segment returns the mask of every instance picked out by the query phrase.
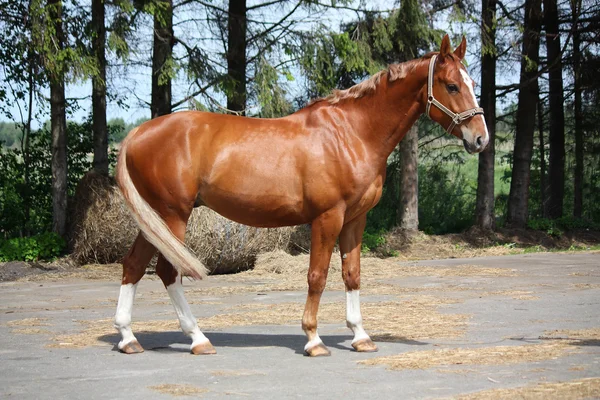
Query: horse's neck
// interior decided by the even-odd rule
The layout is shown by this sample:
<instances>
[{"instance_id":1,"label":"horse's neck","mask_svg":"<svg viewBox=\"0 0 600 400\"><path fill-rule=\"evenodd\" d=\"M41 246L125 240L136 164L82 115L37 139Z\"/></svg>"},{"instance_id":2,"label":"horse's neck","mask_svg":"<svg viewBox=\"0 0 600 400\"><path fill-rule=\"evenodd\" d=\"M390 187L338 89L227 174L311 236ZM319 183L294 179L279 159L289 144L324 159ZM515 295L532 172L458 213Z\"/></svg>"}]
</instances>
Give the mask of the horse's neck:
<instances>
[{"instance_id":1,"label":"horse's neck","mask_svg":"<svg viewBox=\"0 0 600 400\"><path fill-rule=\"evenodd\" d=\"M423 92L426 88L427 74L422 68L416 68L411 76L395 82L382 81L374 94L355 100L353 111L357 121L357 131L365 143L367 143L375 155L384 163L403 137L424 111L424 106L422 102Z\"/></svg>"}]
</instances>

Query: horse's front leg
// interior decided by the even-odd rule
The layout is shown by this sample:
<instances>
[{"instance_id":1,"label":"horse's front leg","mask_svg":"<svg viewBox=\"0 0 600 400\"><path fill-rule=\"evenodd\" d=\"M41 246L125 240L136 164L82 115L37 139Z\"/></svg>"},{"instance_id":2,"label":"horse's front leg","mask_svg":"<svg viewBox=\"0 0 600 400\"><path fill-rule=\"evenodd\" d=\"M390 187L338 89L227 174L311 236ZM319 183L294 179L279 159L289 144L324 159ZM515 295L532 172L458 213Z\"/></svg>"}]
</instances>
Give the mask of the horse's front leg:
<instances>
[{"instance_id":1,"label":"horse's front leg","mask_svg":"<svg viewBox=\"0 0 600 400\"><path fill-rule=\"evenodd\" d=\"M330 352L320 338L317 332L317 316L320 299L326 284L328 270L332 252L343 223L343 210L335 208L321 215L311 223L311 241L310 264L308 272L308 294L304 313L302 321L302 327L308 339L304 349L306 355L311 356L329 356Z\"/></svg>"},{"instance_id":2,"label":"horse's front leg","mask_svg":"<svg viewBox=\"0 0 600 400\"><path fill-rule=\"evenodd\" d=\"M362 238L366 223L366 214L356 218L343 226L339 239L340 253L342 260L342 274L345 285L347 306L346 315L347 326L352 330L354 337L352 341L352 345L355 350L359 352L370 352L377 351L377 347L370 338L363 328L360 306L360 261Z\"/></svg>"}]
</instances>

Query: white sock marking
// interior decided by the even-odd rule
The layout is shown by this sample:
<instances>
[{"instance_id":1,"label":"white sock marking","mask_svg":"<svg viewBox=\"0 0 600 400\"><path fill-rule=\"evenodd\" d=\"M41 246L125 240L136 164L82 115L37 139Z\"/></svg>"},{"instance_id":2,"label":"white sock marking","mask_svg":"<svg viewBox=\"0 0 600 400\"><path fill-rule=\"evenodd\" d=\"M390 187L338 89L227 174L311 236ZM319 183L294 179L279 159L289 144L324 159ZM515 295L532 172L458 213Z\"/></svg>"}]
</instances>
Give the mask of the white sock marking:
<instances>
[{"instance_id":1,"label":"white sock marking","mask_svg":"<svg viewBox=\"0 0 600 400\"><path fill-rule=\"evenodd\" d=\"M354 334L354 338L351 342L354 343L360 340L369 338L368 334L364 330L362 322L362 317L360 309L360 299L359 290L355 290L351 291L347 291L346 294L347 305L346 316L347 326L352 330Z\"/></svg>"},{"instance_id":2,"label":"white sock marking","mask_svg":"<svg viewBox=\"0 0 600 400\"><path fill-rule=\"evenodd\" d=\"M131 328L132 313L133 305L137 287L137 284L130 284L121 285L114 325L117 330L121 333L122 339L118 344L118 348L121 349L129 343L136 340Z\"/></svg>"},{"instance_id":3,"label":"white sock marking","mask_svg":"<svg viewBox=\"0 0 600 400\"><path fill-rule=\"evenodd\" d=\"M208 340L205 335L201 332L197 324L197 321L193 314L185 297L183 287L180 281L179 277L177 277L174 283L168 286L167 290L179 319L181 328L184 333L192 338L192 348L198 344L208 342Z\"/></svg>"},{"instance_id":4,"label":"white sock marking","mask_svg":"<svg viewBox=\"0 0 600 400\"><path fill-rule=\"evenodd\" d=\"M308 342L307 343L304 348L305 351L314 347L318 345L323 343L318 334L319 333L316 333L314 338Z\"/></svg>"}]
</instances>

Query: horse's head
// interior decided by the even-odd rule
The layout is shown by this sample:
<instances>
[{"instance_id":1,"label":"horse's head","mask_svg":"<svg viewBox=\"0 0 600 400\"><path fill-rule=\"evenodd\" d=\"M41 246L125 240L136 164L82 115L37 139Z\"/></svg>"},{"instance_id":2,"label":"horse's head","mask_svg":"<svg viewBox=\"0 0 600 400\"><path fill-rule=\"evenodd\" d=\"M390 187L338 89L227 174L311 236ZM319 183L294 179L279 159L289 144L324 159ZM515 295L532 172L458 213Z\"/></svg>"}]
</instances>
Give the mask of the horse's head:
<instances>
[{"instance_id":1,"label":"horse's head","mask_svg":"<svg viewBox=\"0 0 600 400\"><path fill-rule=\"evenodd\" d=\"M429 117L446 129L450 133L463 140L464 147L470 153L477 153L484 150L489 141L489 136L482 109L478 105L474 92L474 84L462 62L466 52L466 40L464 36L460 45L452 52L448 35L445 35L442 41L440 52L431 58L429 67L427 109Z\"/></svg>"}]
</instances>

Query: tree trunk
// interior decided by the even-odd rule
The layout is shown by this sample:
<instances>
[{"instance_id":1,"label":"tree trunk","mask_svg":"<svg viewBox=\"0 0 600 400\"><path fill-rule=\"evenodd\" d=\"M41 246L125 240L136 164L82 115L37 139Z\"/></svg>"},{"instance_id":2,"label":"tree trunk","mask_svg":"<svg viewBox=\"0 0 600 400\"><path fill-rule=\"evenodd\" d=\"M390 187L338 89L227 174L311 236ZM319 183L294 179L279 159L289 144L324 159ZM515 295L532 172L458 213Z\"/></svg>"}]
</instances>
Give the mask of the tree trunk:
<instances>
[{"instance_id":1,"label":"tree trunk","mask_svg":"<svg viewBox=\"0 0 600 400\"><path fill-rule=\"evenodd\" d=\"M581 0L571 0L571 6L573 17L573 57L574 79L574 106L575 128L575 163L574 186L574 206L573 215L577 218L581 218L583 209L583 195L584 153L583 142L584 138L583 133L582 92L581 83L581 55L580 44L581 40L579 30L578 21L581 8Z\"/></svg>"},{"instance_id":2,"label":"tree trunk","mask_svg":"<svg viewBox=\"0 0 600 400\"><path fill-rule=\"evenodd\" d=\"M546 172L545 149L544 135L543 110L543 102L540 95L538 89L538 98L537 107L539 142L540 166L540 215L542 218L546 216L545 211L546 199Z\"/></svg>"},{"instance_id":3,"label":"tree trunk","mask_svg":"<svg viewBox=\"0 0 600 400\"><path fill-rule=\"evenodd\" d=\"M228 76L231 86L227 94L227 109L234 111L239 111L245 114L246 102L246 11L246 0L229 0L228 37L227 63L228 65Z\"/></svg>"},{"instance_id":4,"label":"tree trunk","mask_svg":"<svg viewBox=\"0 0 600 400\"><path fill-rule=\"evenodd\" d=\"M151 107L151 114L152 118L171 113L171 107L172 95L171 91L172 73L172 55L174 43L173 20L173 4L172 0L164 0L168 8L157 10L154 19L154 36L152 66L152 84Z\"/></svg>"},{"instance_id":5,"label":"tree trunk","mask_svg":"<svg viewBox=\"0 0 600 400\"><path fill-rule=\"evenodd\" d=\"M56 68L49 70L51 113L51 161L52 181L51 194L52 192L53 215L52 231L63 237L66 233L67 203L67 138L65 104L64 68L60 62ZM64 35L62 23L62 6L59 0L48 0L51 20L54 25L53 41L61 51L64 46Z\"/></svg>"},{"instance_id":6,"label":"tree trunk","mask_svg":"<svg viewBox=\"0 0 600 400\"><path fill-rule=\"evenodd\" d=\"M496 30L494 24L496 9L496 0L482 0L482 24L481 28L482 42L481 77L481 106L484 111L484 115L490 138L487 148L479 154L478 179L476 206L476 225L482 229L491 230L495 229L494 195L495 141L496 111L496 94L495 90L496 80L496 47L495 42Z\"/></svg>"},{"instance_id":7,"label":"tree trunk","mask_svg":"<svg viewBox=\"0 0 600 400\"><path fill-rule=\"evenodd\" d=\"M24 136L21 142L21 150L23 157L23 171L24 189L23 193L24 219L23 233L27 236L31 235L30 229L31 209L30 167L31 162L30 155L30 146L32 126L33 116L33 102L35 93L34 66L34 56L33 52L30 48L28 51L28 107L27 120L24 129Z\"/></svg>"},{"instance_id":8,"label":"tree trunk","mask_svg":"<svg viewBox=\"0 0 600 400\"><path fill-rule=\"evenodd\" d=\"M105 21L105 9L104 0L92 0L92 28L94 32L93 42L93 46L98 69L98 74L92 77L92 116L93 144L94 148L93 165L94 170L103 175L108 176L109 171L108 158L108 135L106 109L106 68L105 45L106 34Z\"/></svg>"},{"instance_id":9,"label":"tree trunk","mask_svg":"<svg viewBox=\"0 0 600 400\"><path fill-rule=\"evenodd\" d=\"M416 122L409 130L399 144L400 158L399 202L398 204L397 221L398 227L404 230L413 231L417 231L419 222L418 217L418 128Z\"/></svg>"},{"instance_id":10,"label":"tree trunk","mask_svg":"<svg viewBox=\"0 0 600 400\"><path fill-rule=\"evenodd\" d=\"M550 151L549 158L549 196L547 214L550 218L557 218L563 215L565 152L564 117L563 101L564 101L561 52L557 4L557 0L544 0L544 13L546 29L547 55L547 60L549 67L549 139Z\"/></svg>"},{"instance_id":11,"label":"tree trunk","mask_svg":"<svg viewBox=\"0 0 600 400\"><path fill-rule=\"evenodd\" d=\"M511 185L508 204L507 225L515 227L525 227L527 223L530 176L530 170L533 148L535 125L535 118L531 118L535 114L538 95L538 88L537 69L539 61L539 35L541 28L541 0L526 0L525 5L524 34L523 38L519 95L516 122L516 130ZM528 66L530 62L534 64L534 68Z\"/></svg>"}]
</instances>

